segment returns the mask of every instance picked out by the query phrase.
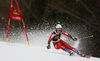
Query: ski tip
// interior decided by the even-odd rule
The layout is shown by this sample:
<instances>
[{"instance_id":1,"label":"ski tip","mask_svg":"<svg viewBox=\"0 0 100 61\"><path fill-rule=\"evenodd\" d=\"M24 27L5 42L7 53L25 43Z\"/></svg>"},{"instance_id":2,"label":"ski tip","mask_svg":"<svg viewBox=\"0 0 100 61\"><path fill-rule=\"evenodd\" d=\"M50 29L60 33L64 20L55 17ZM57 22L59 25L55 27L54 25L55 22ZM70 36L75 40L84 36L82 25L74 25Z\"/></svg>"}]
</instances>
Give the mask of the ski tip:
<instances>
[{"instance_id":1,"label":"ski tip","mask_svg":"<svg viewBox=\"0 0 100 61\"><path fill-rule=\"evenodd\" d=\"M86 56L86 58L90 58L90 56Z\"/></svg>"}]
</instances>

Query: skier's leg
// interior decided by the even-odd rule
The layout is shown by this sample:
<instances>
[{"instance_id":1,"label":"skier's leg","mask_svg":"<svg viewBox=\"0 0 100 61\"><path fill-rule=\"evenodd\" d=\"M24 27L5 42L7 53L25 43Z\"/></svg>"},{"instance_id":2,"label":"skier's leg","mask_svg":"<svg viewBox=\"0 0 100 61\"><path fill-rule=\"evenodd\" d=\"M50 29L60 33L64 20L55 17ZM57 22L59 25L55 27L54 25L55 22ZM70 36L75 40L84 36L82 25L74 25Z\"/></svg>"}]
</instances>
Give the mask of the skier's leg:
<instances>
[{"instance_id":1,"label":"skier's leg","mask_svg":"<svg viewBox=\"0 0 100 61\"><path fill-rule=\"evenodd\" d=\"M70 46L67 48L71 50L74 52L83 57L84 57L86 56L75 48Z\"/></svg>"},{"instance_id":2,"label":"skier's leg","mask_svg":"<svg viewBox=\"0 0 100 61\"><path fill-rule=\"evenodd\" d=\"M76 53L82 57L83 57L87 56L85 55L79 51L77 49Z\"/></svg>"},{"instance_id":3,"label":"skier's leg","mask_svg":"<svg viewBox=\"0 0 100 61\"><path fill-rule=\"evenodd\" d=\"M72 51L67 47L69 46L71 46L62 40L61 39L59 43L61 44L61 47L60 48L65 51L69 53L71 57L72 53L73 55L73 51Z\"/></svg>"},{"instance_id":4,"label":"skier's leg","mask_svg":"<svg viewBox=\"0 0 100 61\"><path fill-rule=\"evenodd\" d=\"M79 55L83 57L84 57L86 56L75 48L73 47L68 48L70 49L74 52L75 52Z\"/></svg>"},{"instance_id":5,"label":"skier's leg","mask_svg":"<svg viewBox=\"0 0 100 61\"><path fill-rule=\"evenodd\" d=\"M73 50L77 50L75 48L70 46L69 44L62 40L60 41L61 45L62 45L66 48L70 50L75 49Z\"/></svg>"},{"instance_id":6,"label":"skier's leg","mask_svg":"<svg viewBox=\"0 0 100 61\"><path fill-rule=\"evenodd\" d=\"M86 56L84 54L80 52L75 48L71 46L67 43L62 40L60 42L66 49L64 50L71 53L71 49L74 53L75 52L79 55L83 57L84 56Z\"/></svg>"},{"instance_id":7,"label":"skier's leg","mask_svg":"<svg viewBox=\"0 0 100 61\"><path fill-rule=\"evenodd\" d=\"M59 42L66 48L65 51L69 52L71 49L74 53L75 51L78 55L83 56L84 56L84 54L78 51L77 50L76 48L72 47L67 43L62 40Z\"/></svg>"},{"instance_id":8,"label":"skier's leg","mask_svg":"<svg viewBox=\"0 0 100 61\"><path fill-rule=\"evenodd\" d=\"M71 50L75 52L82 57L90 58L90 56L88 56L77 50L73 49Z\"/></svg>"},{"instance_id":9,"label":"skier's leg","mask_svg":"<svg viewBox=\"0 0 100 61\"><path fill-rule=\"evenodd\" d=\"M61 49L69 53L71 55L73 54L73 52L76 52L78 55L80 55L81 57L86 57L86 55L83 54L84 54L79 51L76 48L72 47L69 44L63 41L62 39L60 42L57 43L54 43L54 46L56 49ZM89 58L89 56L87 56ZM71 51L71 50L73 50ZM72 52L72 51L74 51Z\"/></svg>"},{"instance_id":10,"label":"skier's leg","mask_svg":"<svg viewBox=\"0 0 100 61\"><path fill-rule=\"evenodd\" d=\"M55 49L60 49L60 43L58 41L57 43L53 43Z\"/></svg>"},{"instance_id":11,"label":"skier's leg","mask_svg":"<svg viewBox=\"0 0 100 61\"><path fill-rule=\"evenodd\" d=\"M70 57L73 53L74 52L67 48L64 50L70 54Z\"/></svg>"},{"instance_id":12,"label":"skier's leg","mask_svg":"<svg viewBox=\"0 0 100 61\"><path fill-rule=\"evenodd\" d=\"M67 47L70 49L74 52L83 57L84 57L86 56L75 48L73 47L69 47L71 48Z\"/></svg>"},{"instance_id":13,"label":"skier's leg","mask_svg":"<svg viewBox=\"0 0 100 61\"><path fill-rule=\"evenodd\" d=\"M59 43L58 41L57 43L53 43L56 50L57 49L61 49L65 51L67 49Z\"/></svg>"}]
</instances>

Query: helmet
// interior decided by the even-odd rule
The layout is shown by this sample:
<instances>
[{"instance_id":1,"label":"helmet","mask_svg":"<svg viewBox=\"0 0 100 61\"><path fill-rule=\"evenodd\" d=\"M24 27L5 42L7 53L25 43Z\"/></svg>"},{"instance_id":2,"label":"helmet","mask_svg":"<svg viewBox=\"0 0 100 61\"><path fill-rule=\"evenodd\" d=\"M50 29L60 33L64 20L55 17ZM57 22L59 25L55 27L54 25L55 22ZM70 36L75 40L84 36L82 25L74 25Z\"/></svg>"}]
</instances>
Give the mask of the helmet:
<instances>
[{"instance_id":1,"label":"helmet","mask_svg":"<svg viewBox=\"0 0 100 61\"><path fill-rule=\"evenodd\" d=\"M56 30L62 30L62 26L59 24L56 25Z\"/></svg>"},{"instance_id":2,"label":"helmet","mask_svg":"<svg viewBox=\"0 0 100 61\"><path fill-rule=\"evenodd\" d=\"M62 28L62 27L59 23L58 25L57 23L56 28Z\"/></svg>"}]
</instances>

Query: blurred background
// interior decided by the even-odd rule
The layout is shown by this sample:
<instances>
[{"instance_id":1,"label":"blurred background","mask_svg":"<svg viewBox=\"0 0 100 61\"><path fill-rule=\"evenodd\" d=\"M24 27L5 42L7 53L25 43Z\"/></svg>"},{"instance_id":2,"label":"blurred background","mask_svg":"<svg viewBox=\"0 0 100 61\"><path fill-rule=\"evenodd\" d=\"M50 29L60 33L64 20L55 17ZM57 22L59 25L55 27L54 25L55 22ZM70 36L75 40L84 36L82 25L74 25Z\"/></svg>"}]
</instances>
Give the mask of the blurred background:
<instances>
[{"instance_id":1,"label":"blurred background","mask_svg":"<svg viewBox=\"0 0 100 61\"><path fill-rule=\"evenodd\" d=\"M100 57L100 0L17 0L20 8L21 9L24 20L26 27L26 28L28 35L30 44L34 46L34 45L37 46L45 45L42 47L46 47L47 42L50 35L55 29L55 25L58 23L59 23L63 26L63 30L64 30L70 34L71 35L75 37L80 38L91 35L95 35L94 36L93 38L83 39L78 41L80 42L77 49L86 54L90 55L94 57ZM9 17L11 0L0 0L0 41L6 41L6 37L8 22ZM26 42L26 38L22 22L17 20L11 20L10 28L9 31L9 35L8 42L14 43L18 43L27 44ZM72 45L73 45L74 42L70 41L67 40L69 39L63 36L62 38L67 42ZM14 5L17 9L16 3L14 1Z\"/></svg>"}]
</instances>

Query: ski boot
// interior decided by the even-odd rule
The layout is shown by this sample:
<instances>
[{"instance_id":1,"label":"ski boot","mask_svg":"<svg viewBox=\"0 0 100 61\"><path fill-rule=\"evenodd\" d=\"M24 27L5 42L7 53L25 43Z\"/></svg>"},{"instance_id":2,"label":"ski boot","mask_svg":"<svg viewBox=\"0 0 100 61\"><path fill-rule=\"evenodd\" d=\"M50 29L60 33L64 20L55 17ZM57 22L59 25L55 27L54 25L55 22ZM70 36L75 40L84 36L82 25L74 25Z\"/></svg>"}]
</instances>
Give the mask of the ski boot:
<instances>
[{"instance_id":1,"label":"ski boot","mask_svg":"<svg viewBox=\"0 0 100 61\"><path fill-rule=\"evenodd\" d=\"M69 51L70 56L74 55L73 54L73 51Z\"/></svg>"},{"instance_id":2,"label":"ski boot","mask_svg":"<svg viewBox=\"0 0 100 61\"><path fill-rule=\"evenodd\" d=\"M64 50L70 54L70 57L73 53L74 52L66 48L66 50Z\"/></svg>"},{"instance_id":3,"label":"ski boot","mask_svg":"<svg viewBox=\"0 0 100 61\"><path fill-rule=\"evenodd\" d=\"M83 57L89 58L91 57L83 54L80 56Z\"/></svg>"}]
</instances>

